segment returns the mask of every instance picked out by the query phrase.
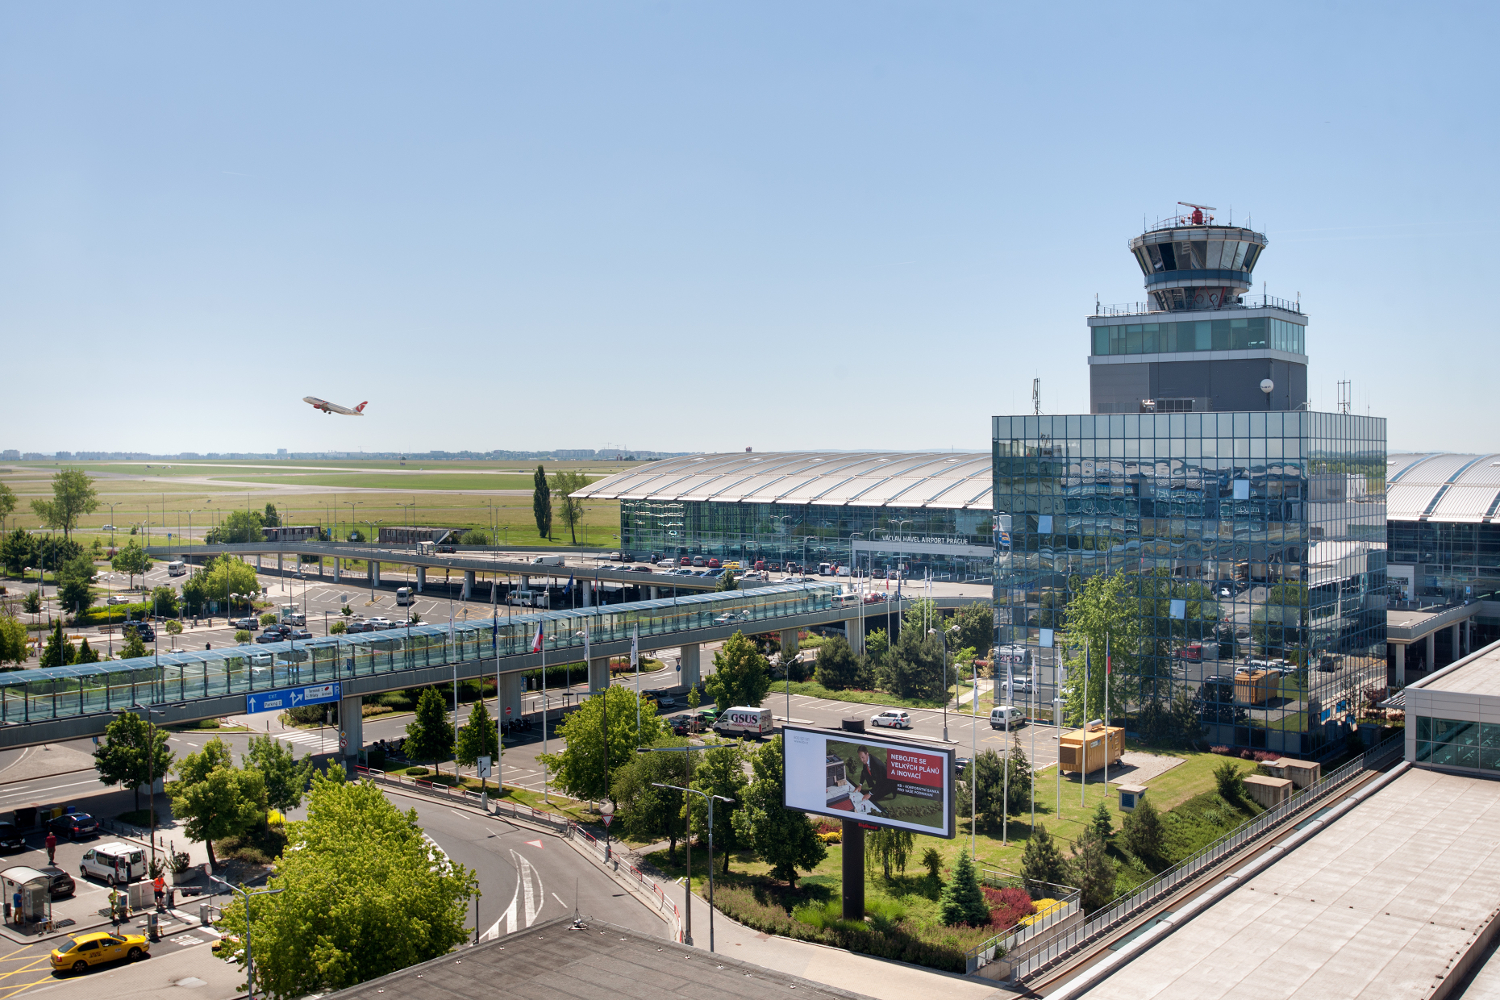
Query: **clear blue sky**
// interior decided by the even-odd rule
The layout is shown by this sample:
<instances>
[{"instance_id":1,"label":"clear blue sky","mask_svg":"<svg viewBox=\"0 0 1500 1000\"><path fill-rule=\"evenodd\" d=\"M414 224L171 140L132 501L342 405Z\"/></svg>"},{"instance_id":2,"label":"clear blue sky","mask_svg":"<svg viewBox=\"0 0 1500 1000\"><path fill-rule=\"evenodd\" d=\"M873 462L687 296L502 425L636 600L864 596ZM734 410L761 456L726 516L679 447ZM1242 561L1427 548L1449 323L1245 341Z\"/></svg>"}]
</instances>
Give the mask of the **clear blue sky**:
<instances>
[{"instance_id":1,"label":"clear blue sky","mask_svg":"<svg viewBox=\"0 0 1500 1000\"><path fill-rule=\"evenodd\" d=\"M1333 409L1336 379L1353 379L1358 409L1389 417L1391 448L1500 449L1492 405L1495 356L1497 8L1488 4L1004 5L991 3L105 4L84 2L0 7L0 287L5 409L0 448L194 450L628 447L667 450L988 447L990 414L1026 411L1038 375L1047 413L1087 410L1086 317L1094 305L1144 297L1126 241L1180 200L1211 203L1270 236L1256 278L1306 308L1314 407ZM370 406L363 419L322 416L299 401L305 394Z\"/></svg>"}]
</instances>

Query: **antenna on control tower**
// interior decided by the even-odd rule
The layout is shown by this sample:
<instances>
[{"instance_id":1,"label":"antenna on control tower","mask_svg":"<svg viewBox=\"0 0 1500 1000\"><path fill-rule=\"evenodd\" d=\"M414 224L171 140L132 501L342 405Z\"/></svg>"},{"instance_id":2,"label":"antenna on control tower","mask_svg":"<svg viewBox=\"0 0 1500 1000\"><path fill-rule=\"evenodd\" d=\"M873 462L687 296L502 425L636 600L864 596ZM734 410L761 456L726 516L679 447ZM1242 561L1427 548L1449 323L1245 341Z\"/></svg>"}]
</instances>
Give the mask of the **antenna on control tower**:
<instances>
[{"instance_id":1,"label":"antenna on control tower","mask_svg":"<svg viewBox=\"0 0 1500 1000\"><path fill-rule=\"evenodd\" d=\"M1338 406L1340 412L1346 414L1350 412L1352 388L1352 381L1348 380L1341 380L1337 382L1338 392Z\"/></svg>"},{"instance_id":2,"label":"antenna on control tower","mask_svg":"<svg viewBox=\"0 0 1500 1000\"><path fill-rule=\"evenodd\" d=\"M1035 415L1040 415L1041 411L1040 394L1040 379L1035 377L1033 381L1032 398L1033 411Z\"/></svg>"}]
</instances>

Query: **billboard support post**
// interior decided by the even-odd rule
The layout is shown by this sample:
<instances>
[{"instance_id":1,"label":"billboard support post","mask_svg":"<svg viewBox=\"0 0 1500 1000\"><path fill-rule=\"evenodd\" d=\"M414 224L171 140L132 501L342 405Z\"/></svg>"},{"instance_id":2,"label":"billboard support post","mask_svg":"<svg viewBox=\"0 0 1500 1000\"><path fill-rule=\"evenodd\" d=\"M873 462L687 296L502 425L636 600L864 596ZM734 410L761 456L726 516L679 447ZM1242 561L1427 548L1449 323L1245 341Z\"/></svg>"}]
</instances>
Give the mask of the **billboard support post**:
<instances>
[{"instance_id":1,"label":"billboard support post","mask_svg":"<svg viewBox=\"0 0 1500 1000\"><path fill-rule=\"evenodd\" d=\"M843 819L842 824L841 842L842 848L842 919L863 922L865 915L865 832L858 819ZM842 720L841 727L845 731L862 733L866 730L863 717L847 717Z\"/></svg>"}]
</instances>

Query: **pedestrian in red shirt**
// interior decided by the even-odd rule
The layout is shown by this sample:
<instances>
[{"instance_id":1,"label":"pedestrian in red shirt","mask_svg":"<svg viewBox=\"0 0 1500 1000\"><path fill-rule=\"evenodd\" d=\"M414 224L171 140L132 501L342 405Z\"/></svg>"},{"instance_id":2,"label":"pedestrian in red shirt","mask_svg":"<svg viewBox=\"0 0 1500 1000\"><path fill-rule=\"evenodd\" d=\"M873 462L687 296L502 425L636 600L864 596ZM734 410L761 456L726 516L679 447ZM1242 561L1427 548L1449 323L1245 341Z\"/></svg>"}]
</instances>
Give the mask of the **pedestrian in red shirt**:
<instances>
[{"instance_id":1,"label":"pedestrian in red shirt","mask_svg":"<svg viewBox=\"0 0 1500 1000\"><path fill-rule=\"evenodd\" d=\"M49 830L46 837L45 842L49 865L55 864L55 850L57 842L55 834Z\"/></svg>"}]
</instances>

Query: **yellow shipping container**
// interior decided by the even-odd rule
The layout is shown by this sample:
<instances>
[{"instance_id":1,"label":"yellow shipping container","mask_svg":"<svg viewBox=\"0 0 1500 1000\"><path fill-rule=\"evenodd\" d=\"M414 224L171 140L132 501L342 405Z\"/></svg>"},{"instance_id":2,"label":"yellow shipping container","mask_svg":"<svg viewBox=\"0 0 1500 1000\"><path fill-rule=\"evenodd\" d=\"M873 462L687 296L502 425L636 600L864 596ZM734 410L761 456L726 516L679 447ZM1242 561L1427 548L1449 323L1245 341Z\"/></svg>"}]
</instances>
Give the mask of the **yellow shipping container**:
<instances>
[{"instance_id":1,"label":"yellow shipping container","mask_svg":"<svg viewBox=\"0 0 1500 1000\"><path fill-rule=\"evenodd\" d=\"M1059 740L1059 764L1061 771L1068 773L1091 773L1104 767L1106 763L1115 764L1120 760L1124 749L1124 728L1099 726L1087 731L1077 730L1062 735Z\"/></svg>"}]
</instances>

